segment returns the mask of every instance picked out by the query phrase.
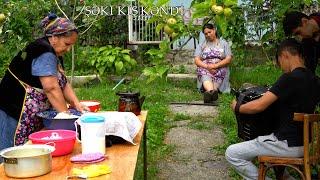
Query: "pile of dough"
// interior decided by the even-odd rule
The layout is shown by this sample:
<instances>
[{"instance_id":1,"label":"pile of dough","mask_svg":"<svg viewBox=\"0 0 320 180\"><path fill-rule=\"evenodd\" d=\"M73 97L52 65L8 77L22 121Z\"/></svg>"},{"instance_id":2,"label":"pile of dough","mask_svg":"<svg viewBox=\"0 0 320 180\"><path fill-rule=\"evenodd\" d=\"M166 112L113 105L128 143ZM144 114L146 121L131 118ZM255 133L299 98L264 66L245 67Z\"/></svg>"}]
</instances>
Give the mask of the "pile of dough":
<instances>
[{"instance_id":1,"label":"pile of dough","mask_svg":"<svg viewBox=\"0 0 320 180\"><path fill-rule=\"evenodd\" d=\"M61 112L57 114L54 118L55 119L75 119L79 118L79 116L73 115L69 113L65 112Z\"/></svg>"}]
</instances>

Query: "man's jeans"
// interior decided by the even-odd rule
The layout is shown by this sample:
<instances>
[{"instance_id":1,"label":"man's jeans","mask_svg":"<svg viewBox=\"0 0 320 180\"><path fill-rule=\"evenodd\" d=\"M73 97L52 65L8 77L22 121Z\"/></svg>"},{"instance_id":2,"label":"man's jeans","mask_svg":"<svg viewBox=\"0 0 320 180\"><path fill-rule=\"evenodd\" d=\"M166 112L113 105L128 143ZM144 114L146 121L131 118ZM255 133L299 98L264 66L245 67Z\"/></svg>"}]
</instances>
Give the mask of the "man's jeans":
<instances>
[{"instance_id":1,"label":"man's jeans","mask_svg":"<svg viewBox=\"0 0 320 180\"><path fill-rule=\"evenodd\" d=\"M283 157L303 157L303 146L295 147L288 147L287 140L279 141L273 134L265 136L260 136L255 139L248 141L243 142L236 144L230 145L225 152L225 156L227 160L245 180L258 180L258 169L251 161L255 158L260 155L280 156Z\"/></svg>"},{"instance_id":2,"label":"man's jeans","mask_svg":"<svg viewBox=\"0 0 320 180\"><path fill-rule=\"evenodd\" d=\"M10 147L14 146L14 137L16 129L17 123L18 121L14 119L10 116L0 109L0 150ZM1 159L0 157L0 164L3 160L2 157Z\"/></svg>"}]
</instances>

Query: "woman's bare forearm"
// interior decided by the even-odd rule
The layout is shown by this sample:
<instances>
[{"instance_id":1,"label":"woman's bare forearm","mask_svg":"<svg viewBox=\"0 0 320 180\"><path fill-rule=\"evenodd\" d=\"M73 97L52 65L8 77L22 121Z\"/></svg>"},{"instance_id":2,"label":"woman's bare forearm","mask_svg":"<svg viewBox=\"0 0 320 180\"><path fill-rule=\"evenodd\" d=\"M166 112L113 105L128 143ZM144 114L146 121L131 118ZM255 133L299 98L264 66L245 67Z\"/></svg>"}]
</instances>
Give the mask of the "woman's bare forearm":
<instances>
[{"instance_id":1,"label":"woman's bare forearm","mask_svg":"<svg viewBox=\"0 0 320 180\"><path fill-rule=\"evenodd\" d=\"M79 101L75 93L70 84L71 83L67 83L64 89L63 88L63 93L65 98L70 105L74 107L77 107L79 105Z\"/></svg>"},{"instance_id":2,"label":"woman's bare forearm","mask_svg":"<svg viewBox=\"0 0 320 180\"><path fill-rule=\"evenodd\" d=\"M66 102L62 91L58 83L58 81L56 77L52 76L47 76L49 77L40 77L40 81L43 87L43 89L50 103L55 110L59 112L63 112L68 110Z\"/></svg>"},{"instance_id":3,"label":"woman's bare forearm","mask_svg":"<svg viewBox=\"0 0 320 180\"><path fill-rule=\"evenodd\" d=\"M194 62L195 60L195 64L199 67L201 67L207 69L208 67L208 65L202 61L200 57L198 55L196 58L195 56Z\"/></svg>"},{"instance_id":4,"label":"woman's bare forearm","mask_svg":"<svg viewBox=\"0 0 320 180\"><path fill-rule=\"evenodd\" d=\"M225 58L219 62L215 64L216 66L216 68L220 68L228 66L231 62L232 58L232 56L226 56L226 58Z\"/></svg>"}]
</instances>

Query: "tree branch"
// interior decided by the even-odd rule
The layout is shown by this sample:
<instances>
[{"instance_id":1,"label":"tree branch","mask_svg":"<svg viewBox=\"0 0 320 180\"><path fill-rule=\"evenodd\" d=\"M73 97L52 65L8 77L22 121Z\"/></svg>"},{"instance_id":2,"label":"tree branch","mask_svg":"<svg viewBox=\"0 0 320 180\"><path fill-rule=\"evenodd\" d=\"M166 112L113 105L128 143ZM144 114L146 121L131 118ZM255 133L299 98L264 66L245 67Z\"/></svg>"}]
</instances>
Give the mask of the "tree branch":
<instances>
[{"instance_id":1,"label":"tree branch","mask_svg":"<svg viewBox=\"0 0 320 180\"><path fill-rule=\"evenodd\" d=\"M79 14L76 15L74 19L74 21L81 15L85 7L85 6L84 4L82 8L79 13Z\"/></svg>"},{"instance_id":2,"label":"tree branch","mask_svg":"<svg viewBox=\"0 0 320 180\"><path fill-rule=\"evenodd\" d=\"M91 23L88 28L81 33L79 34L82 35L83 34L90 29L93 24L103 18L103 17L100 18L95 20L92 22ZM97 16L95 17L97 18ZM80 25L80 27L81 27L81 26Z\"/></svg>"},{"instance_id":3,"label":"tree branch","mask_svg":"<svg viewBox=\"0 0 320 180\"><path fill-rule=\"evenodd\" d=\"M62 13L65 17L65 18L69 19L67 15L65 13L61 8L57 1L58 0L55 0L55 2L58 8Z\"/></svg>"}]
</instances>

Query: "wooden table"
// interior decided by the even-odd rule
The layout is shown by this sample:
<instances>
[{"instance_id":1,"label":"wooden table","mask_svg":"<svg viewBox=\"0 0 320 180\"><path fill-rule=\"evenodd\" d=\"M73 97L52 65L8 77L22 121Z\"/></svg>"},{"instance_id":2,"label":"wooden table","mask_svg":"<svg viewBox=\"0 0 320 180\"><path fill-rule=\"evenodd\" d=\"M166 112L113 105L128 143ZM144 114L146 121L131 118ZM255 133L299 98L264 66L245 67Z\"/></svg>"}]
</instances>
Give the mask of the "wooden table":
<instances>
[{"instance_id":1,"label":"wooden table","mask_svg":"<svg viewBox=\"0 0 320 180\"><path fill-rule=\"evenodd\" d=\"M142 111L138 117L142 123L142 127L140 131L135 138L134 141L137 145L125 144L118 144L111 147L106 148L106 154L109 158L104 161L96 164L105 164L110 166L112 171L110 174L105 175L94 178L90 178L90 180L132 180L134 176L135 169L139 150L141 141L143 136L144 170L144 178L146 179L147 172L146 145L146 123L147 111ZM38 177L33 178L31 179L44 180L65 180L67 176L71 171L71 169L75 167L77 168L82 167L87 165L83 164L74 164L69 161L70 157L76 154L81 153L81 145L77 142L73 151L71 154L59 157L53 157L52 166L52 171L48 174ZM0 180L13 179L6 176L4 172L4 168L3 165L0 165Z\"/></svg>"}]
</instances>

